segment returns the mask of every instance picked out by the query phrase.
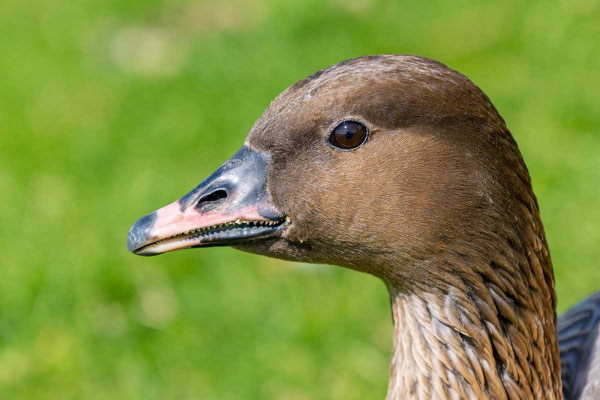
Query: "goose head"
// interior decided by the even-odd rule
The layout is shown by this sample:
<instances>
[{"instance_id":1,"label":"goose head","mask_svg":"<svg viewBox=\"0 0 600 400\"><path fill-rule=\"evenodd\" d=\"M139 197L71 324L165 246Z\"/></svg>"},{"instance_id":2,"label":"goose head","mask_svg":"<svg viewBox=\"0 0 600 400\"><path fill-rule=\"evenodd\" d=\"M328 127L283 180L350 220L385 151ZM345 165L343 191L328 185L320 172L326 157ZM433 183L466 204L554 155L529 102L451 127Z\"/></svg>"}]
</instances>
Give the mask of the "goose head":
<instances>
[{"instance_id":1,"label":"goose head","mask_svg":"<svg viewBox=\"0 0 600 400\"><path fill-rule=\"evenodd\" d=\"M513 194L527 188L520 178L528 177L517 148L503 121L485 94L464 76L438 62L415 56L382 55L358 58L337 64L296 83L274 100L252 128L241 150L197 187L176 202L140 219L130 230L127 247L136 254L152 255L183 248L224 245L255 253L291 260L339 265L371 273L386 279L428 281L436 271L422 268L423 261L451 253L476 254L481 246L493 245L489 228L505 222L518 230L518 221L507 221L507 216L516 207Z\"/></svg>"}]
</instances>

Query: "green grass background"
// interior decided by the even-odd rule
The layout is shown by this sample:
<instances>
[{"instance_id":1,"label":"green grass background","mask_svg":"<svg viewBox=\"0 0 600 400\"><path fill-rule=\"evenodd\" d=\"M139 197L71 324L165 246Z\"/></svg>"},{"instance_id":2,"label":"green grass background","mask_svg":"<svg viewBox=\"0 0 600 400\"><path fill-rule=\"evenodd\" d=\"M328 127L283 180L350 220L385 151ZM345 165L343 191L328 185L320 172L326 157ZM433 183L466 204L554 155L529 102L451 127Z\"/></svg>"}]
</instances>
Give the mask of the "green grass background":
<instances>
[{"instance_id":1,"label":"green grass background","mask_svg":"<svg viewBox=\"0 0 600 400\"><path fill-rule=\"evenodd\" d=\"M384 398L392 331L386 288L372 277L334 267L301 265L249 255L226 248L178 252L153 258L134 257L125 250L126 231L137 218L182 196L237 150L256 118L280 91L309 74L344 59L372 53L414 53L435 58L466 74L490 96L516 137L532 175L554 261L560 311L600 288L600 4L598 0L481 2L473 0L410 2L346 0L307 1L187 0L67 0L41 1L1 0L0 13L0 399L349 399Z\"/></svg>"}]
</instances>

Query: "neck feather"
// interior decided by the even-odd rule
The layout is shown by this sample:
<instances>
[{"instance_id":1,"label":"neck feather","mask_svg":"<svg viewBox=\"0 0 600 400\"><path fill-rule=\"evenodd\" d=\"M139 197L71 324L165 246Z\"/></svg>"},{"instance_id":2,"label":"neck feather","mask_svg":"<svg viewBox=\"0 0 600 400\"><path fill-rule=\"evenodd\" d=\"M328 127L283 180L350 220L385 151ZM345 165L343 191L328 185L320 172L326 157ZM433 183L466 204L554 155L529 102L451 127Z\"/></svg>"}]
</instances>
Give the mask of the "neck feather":
<instances>
[{"instance_id":1,"label":"neck feather","mask_svg":"<svg viewBox=\"0 0 600 400\"><path fill-rule=\"evenodd\" d=\"M528 256L528 273L523 276L508 275L502 264L491 262L485 273L477 272L477 268L463 269L461 274L447 275L445 285L437 286L419 284L399 285L388 281L394 324L394 346L387 399L558 399L562 399L556 330L556 315L554 309L554 286L540 285L539 279L547 282L534 250Z\"/></svg>"}]
</instances>

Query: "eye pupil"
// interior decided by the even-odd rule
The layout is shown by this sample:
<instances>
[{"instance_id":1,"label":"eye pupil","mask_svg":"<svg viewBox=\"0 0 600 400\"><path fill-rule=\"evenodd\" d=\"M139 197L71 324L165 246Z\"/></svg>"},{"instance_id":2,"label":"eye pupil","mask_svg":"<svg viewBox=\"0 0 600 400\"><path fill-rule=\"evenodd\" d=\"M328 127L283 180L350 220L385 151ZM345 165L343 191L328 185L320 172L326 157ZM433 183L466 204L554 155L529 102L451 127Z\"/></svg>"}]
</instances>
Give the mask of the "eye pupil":
<instances>
[{"instance_id":1,"label":"eye pupil","mask_svg":"<svg viewBox=\"0 0 600 400\"><path fill-rule=\"evenodd\" d=\"M337 126L330 135L330 143L335 147L346 150L350 150L358 147L366 141L367 135L367 128L359 122L355 121L344 121Z\"/></svg>"}]
</instances>

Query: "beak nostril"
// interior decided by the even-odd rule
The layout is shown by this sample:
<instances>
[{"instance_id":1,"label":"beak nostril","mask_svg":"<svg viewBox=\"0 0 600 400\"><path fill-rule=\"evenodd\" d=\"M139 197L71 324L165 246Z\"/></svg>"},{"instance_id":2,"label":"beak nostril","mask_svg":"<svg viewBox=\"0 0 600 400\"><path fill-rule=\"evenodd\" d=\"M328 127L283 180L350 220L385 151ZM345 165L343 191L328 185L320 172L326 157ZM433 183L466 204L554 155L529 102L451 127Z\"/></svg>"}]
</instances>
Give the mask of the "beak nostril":
<instances>
[{"instance_id":1,"label":"beak nostril","mask_svg":"<svg viewBox=\"0 0 600 400\"><path fill-rule=\"evenodd\" d=\"M206 195L199 199L197 203L196 208L200 208L206 206L210 204L215 206L215 203L219 203L223 200L227 198L228 195L226 190L218 189Z\"/></svg>"}]
</instances>

